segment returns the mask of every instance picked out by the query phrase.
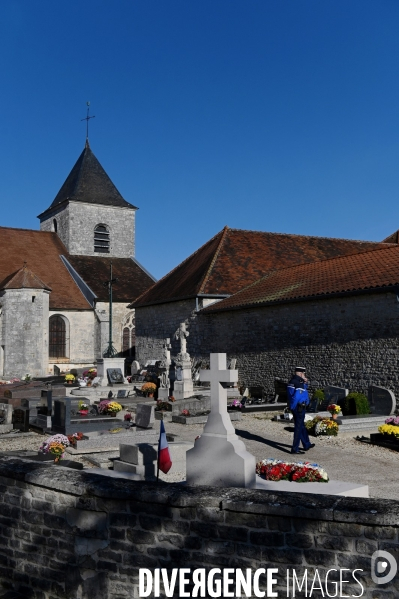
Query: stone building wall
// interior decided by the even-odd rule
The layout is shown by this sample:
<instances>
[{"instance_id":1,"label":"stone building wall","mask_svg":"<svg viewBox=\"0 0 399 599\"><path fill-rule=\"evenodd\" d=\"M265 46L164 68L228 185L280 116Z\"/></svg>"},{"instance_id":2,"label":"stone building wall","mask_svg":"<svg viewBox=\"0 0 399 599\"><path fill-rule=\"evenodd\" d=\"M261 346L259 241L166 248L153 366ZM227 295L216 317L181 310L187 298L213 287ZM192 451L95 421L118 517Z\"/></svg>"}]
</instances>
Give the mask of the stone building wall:
<instances>
[{"instance_id":1,"label":"stone building wall","mask_svg":"<svg viewBox=\"0 0 399 599\"><path fill-rule=\"evenodd\" d=\"M108 302L96 302L96 310L99 332L97 336L97 357L101 357L108 346L109 336L109 306ZM113 344L118 353L122 351L122 330L126 315L132 312L132 310L127 308L127 304L122 302L114 302L112 312L113 320Z\"/></svg>"},{"instance_id":2,"label":"stone building wall","mask_svg":"<svg viewBox=\"0 0 399 599\"><path fill-rule=\"evenodd\" d=\"M42 376L47 374L48 350L49 291L34 289L7 289L2 292L0 299L2 306L0 319L2 355L2 371L0 375L6 379L14 377L21 378L28 374L32 376Z\"/></svg>"},{"instance_id":3,"label":"stone building wall","mask_svg":"<svg viewBox=\"0 0 399 599\"><path fill-rule=\"evenodd\" d=\"M287 596L287 569L301 580L306 568L308 576L307 592L290 592L290 597L361 596L366 599L394 599L399 593L399 576L382 587L371 580L371 557L376 550L388 550L398 561L399 555L398 523L399 501L301 494L204 487L184 487L172 484L164 485L113 479L94 474L12 458L1 458L0 463L0 584L3 590L17 591L26 599L134 599L138 597L139 569L167 568L195 569L228 568L250 569L253 576L258 568L278 568L277 584L273 589L280 597ZM311 591L312 581L319 588L316 570L324 590ZM339 581L340 576L346 582L338 591L333 581ZM190 596L185 595L176 590L172 597ZM261 578L260 590L265 590L264 578ZM328 593L325 581L329 570ZM230 596L225 592L213 596ZM161 584L161 597L165 597Z\"/></svg>"},{"instance_id":4,"label":"stone building wall","mask_svg":"<svg viewBox=\"0 0 399 599\"><path fill-rule=\"evenodd\" d=\"M47 353L48 371L52 373L55 364L63 371L75 367L83 367L94 364L97 357L95 354L95 341L96 337L95 324L95 316L93 310L72 311L74 310L66 310L62 311L51 311L49 316L56 315L62 315L66 321L67 349L68 357L55 359L48 356L48 349ZM47 318L47 329L49 327Z\"/></svg>"},{"instance_id":5,"label":"stone building wall","mask_svg":"<svg viewBox=\"0 0 399 599\"><path fill-rule=\"evenodd\" d=\"M370 383L384 386L392 390L399 398L399 305L395 293L376 293L355 296L308 301L211 314L201 313L195 314L194 303L181 302L136 309L137 344L140 349L140 357L159 350L161 343L161 337L174 328L181 317L187 318L190 335L187 341L187 348L191 356L208 360L210 352L226 352L229 358L236 358L240 381L245 385L262 385L268 394L273 394L275 377L289 378L295 365L304 365L307 369L312 388L323 387L328 384L343 385L354 391L366 391ZM177 354L175 342L172 354Z\"/></svg>"},{"instance_id":6,"label":"stone building wall","mask_svg":"<svg viewBox=\"0 0 399 599\"><path fill-rule=\"evenodd\" d=\"M57 233L70 254L77 255L117 257L127 258L135 255L135 213L134 209L79 202L69 201L67 205L61 209L56 209L47 215L47 219L40 223L40 230L54 231L53 220L57 219ZM110 235L110 252L106 254L94 252L94 228L100 224L107 225Z\"/></svg>"},{"instance_id":7,"label":"stone building wall","mask_svg":"<svg viewBox=\"0 0 399 599\"><path fill-rule=\"evenodd\" d=\"M190 335L187 340L187 347L190 354L194 345L198 347L198 340L192 331L193 324L196 320L196 315L195 310L196 306L195 299L191 299L159 305L144 307L136 309L136 358L143 366L149 359L161 360L163 355L162 348L166 339L169 337L172 345L171 355L176 356L180 350L180 342L174 339L174 334L182 322L187 322Z\"/></svg>"},{"instance_id":8,"label":"stone building wall","mask_svg":"<svg viewBox=\"0 0 399 599\"><path fill-rule=\"evenodd\" d=\"M61 240L68 249L70 242L70 219L69 202L65 205L54 207L46 220L40 222L40 230L54 232L56 231Z\"/></svg>"}]
</instances>

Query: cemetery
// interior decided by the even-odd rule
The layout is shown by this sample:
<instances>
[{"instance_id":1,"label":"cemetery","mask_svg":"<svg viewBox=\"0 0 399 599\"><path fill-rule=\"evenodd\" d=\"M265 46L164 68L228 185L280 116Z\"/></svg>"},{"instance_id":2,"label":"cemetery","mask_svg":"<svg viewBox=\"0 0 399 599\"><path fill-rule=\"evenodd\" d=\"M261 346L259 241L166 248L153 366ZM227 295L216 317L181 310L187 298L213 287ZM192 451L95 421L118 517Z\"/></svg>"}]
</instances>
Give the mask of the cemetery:
<instances>
[{"instance_id":1,"label":"cemetery","mask_svg":"<svg viewBox=\"0 0 399 599\"><path fill-rule=\"evenodd\" d=\"M317 445L305 456L289 456L293 429L287 405L286 380L275 380L275 394L269 395L258 385L238 388L239 374L234 360L228 361L225 353L215 353L196 367L187 350L188 328L181 325L175 333L182 347L176 361L170 358L170 341L165 339L163 360L151 360L127 380L121 364L98 364L89 387L40 382L1 385L0 419L0 469L5 491L0 503L11 502L12 509L4 508L12 535L18 535L21 526L30 539L36 539L36 554L25 558L39 571L44 586L49 576L57 576L71 597L78 591L84 599L118 597L121 589L137 588L137 566L152 568L160 555L165 566L196 565L194 553L216 555L208 563L228 565L238 558L249 567L259 566L259 550L268 551L269 560L290 567L294 551L297 567L308 567L318 552L317 527L324 526L329 564L340 564L345 556L367 559L356 540L360 534L373 538L382 531L392 539L391 499L399 492L399 484L381 478L395 466L399 444L399 418L395 417L396 401L393 391L371 384L366 396L335 385L313 390L305 424ZM47 570L40 565L44 549L29 519L46 530L46 521L53 521L51 535L67 536L62 546L69 565L65 576L58 561ZM171 465L166 472L159 469L160 428L164 426ZM29 502L14 496L15 480L19 481ZM294 538L305 520L308 540Z\"/></svg>"}]
</instances>

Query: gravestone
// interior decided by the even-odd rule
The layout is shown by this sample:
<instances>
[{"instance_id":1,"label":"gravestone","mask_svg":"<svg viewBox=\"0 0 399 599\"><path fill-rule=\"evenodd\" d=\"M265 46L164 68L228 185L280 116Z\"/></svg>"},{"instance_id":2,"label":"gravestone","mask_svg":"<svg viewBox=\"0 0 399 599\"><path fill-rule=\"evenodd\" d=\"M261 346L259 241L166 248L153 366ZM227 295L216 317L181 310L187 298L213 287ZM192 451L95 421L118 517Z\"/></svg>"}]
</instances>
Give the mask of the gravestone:
<instances>
[{"instance_id":1,"label":"gravestone","mask_svg":"<svg viewBox=\"0 0 399 599\"><path fill-rule=\"evenodd\" d=\"M343 388L329 385L325 387L324 391L325 399L320 403L319 407L319 411L323 411L327 409L327 406L333 403L338 405L339 400L344 399L349 393L348 389Z\"/></svg>"},{"instance_id":2,"label":"gravestone","mask_svg":"<svg viewBox=\"0 0 399 599\"><path fill-rule=\"evenodd\" d=\"M107 373L110 384L124 384L124 377L121 369L119 368L107 368Z\"/></svg>"},{"instance_id":3,"label":"gravestone","mask_svg":"<svg viewBox=\"0 0 399 599\"><path fill-rule=\"evenodd\" d=\"M12 406L5 403L0 403L0 433L5 433L10 432L13 428L13 422L12 420L13 410Z\"/></svg>"},{"instance_id":4,"label":"gravestone","mask_svg":"<svg viewBox=\"0 0 399 599\"><path fill-rule=\"evenodd\" d=\"M14 429L18 429L22 432L29 432L29 420L30 412L29 408L21 407L14 408L12 420Z\"/></svg>"},{"instance_id":5,"label":"gravestone","mask_svg":"<svg viewBox=\"0 0 399 599\"><path fill-rule=\"evenodd\" d=\"M118 418L101 414L91 414L84 416L78 413L71 413L77 411L78 407L78 403L77 399L67 397L54 400L53 414L51 419L52 421L52 432L67 435L77 432L88 433L86 432L102 431L121 427L121 422Z\"/></svg>"},{"instance_id":6,"label":"gravestone","mask_svg":"<svg viewBox=\"0 0 399 599\"><path fill-rule=\"evenodd\" d=\"M128 397L129 391L127 390L119 390L117 393L117 399L121 399L126 398Z\"/></svg>"},{"instance_id":7,"label":"gravestone","mask_svg":"<svg viewBox=\"0 0 399 599\"><path fill-rule=\"evenodd\" d=\"M388 416L394 414L396 407L396 401L395 396L393 392L385 388L371 385L368 391L368 398L371 410L373 414L383 415Z\"/></svg>"},{"instance_id":8,"label":"gravestone","mask_svg":"<svg viewBox=\"0 0 399 599\"><path fill-rule=\"evenodd\" d=\"M131 373L132 375L139 374L139 373L141 369L139 362L136 360L134 360L131 365Z\"/></svg>"},{"instance_id":9,"label":"gravestone","mask_svg":"<svg viewBox=\"0 0 399 599\"><path fill-rule=\"evenodd\" d=\"M137 404L136 411L136 416L135 420L136 424L136 428L142 428L146 429L154 427L155 418L154 405L142 403L143 404Z\"/></svg>"},{"instance_id":10,"label":"gravestone","mask_svg":"<svg viewBox=\"0 0 399 599\"><path fill-rule=\"evenodd\" d=\"M254 456L247 452L244 444L236 435L227 410L227 391L222 387L221 382L237 382L238 378L237 370L226 369L226 354L214 353L210 355L210 370L200 370L200 381L210 382L211 390L211 410L204 431L191 450L187 451L187 484L210 485L225 487L237 487L254 488L256 483L255 467L256 463Z\"/></svg>"},{"instance_id":11,"label":"gravestone","mask_svg":"<svg viewBox=\"0 0 399 599\"><path fill-rule=\"evenodd\" d=\"M61 372L59 367L55 365L53 367L53 374L56 376L60 376L60 372Z\"/></svg>"}]
</instances>

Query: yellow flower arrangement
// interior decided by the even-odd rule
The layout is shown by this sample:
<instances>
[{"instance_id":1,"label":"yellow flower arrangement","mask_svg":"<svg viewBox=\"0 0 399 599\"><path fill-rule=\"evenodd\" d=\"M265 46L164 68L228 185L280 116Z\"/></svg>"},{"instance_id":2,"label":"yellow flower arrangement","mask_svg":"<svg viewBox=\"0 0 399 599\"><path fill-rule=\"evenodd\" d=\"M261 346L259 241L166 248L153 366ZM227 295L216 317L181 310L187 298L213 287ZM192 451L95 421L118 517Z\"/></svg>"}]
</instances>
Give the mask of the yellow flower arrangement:
<instances>
[{"instance_id":1,"label":"yellow flower arrangement","mask_svg":"<svg viewBox=\"0 0 399 599\"><path fill-rule=\"evenodd\" d=\"M118 412L122 410L122 405L117 402L113 401L107 405L107 412L110 413L114 413Z\"/></svg>"},{"instance_id":2,"label":"yellow flower arrangement","mask_svg":"<svg viewBox=\"0 0 399 599\"><path fill-rule=\"evenodd\" d=\"M73 381L75 380L75 376L72 374L66 374L65 377L65 381Z\"/></svg>"},{"instance_id":3,"label":"yellow flower arrangement","mask_svg":"<svg viewBox=\"0 0 399 599\"><path fill-rule=\"evenodd\" d=\"M378 427L379 432L384 435L393 435L394 437L399 439L399 426L392 425L388 424L385 424Z\"/></svg>"},{"instance_id":4,"label":"yellow flower arrangement","mask_svg":"<svg viewBox=\"0 0 399 599\"><path fill-rule=\"evenodd\" d=\"M151 394L155 393L156 389L157 388L155 384L150 382L147 382L142 385L141 391L146 394Z\"/></svg>"}]
</instances>

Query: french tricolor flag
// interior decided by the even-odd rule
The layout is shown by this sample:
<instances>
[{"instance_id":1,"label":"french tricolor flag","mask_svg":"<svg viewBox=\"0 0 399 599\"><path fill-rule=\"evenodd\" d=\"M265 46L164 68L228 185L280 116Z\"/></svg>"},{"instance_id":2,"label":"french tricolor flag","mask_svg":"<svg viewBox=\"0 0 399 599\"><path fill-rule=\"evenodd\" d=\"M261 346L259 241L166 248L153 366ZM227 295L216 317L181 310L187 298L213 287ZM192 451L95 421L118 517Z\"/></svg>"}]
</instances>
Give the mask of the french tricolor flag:
<instances>
[{"instance_id":1,"label":"french tricolor flag","mask_svg":"<svg viewBox=\"0 0 399 599\"><path fill-rule=\"evenodd\" d=\"M172 466L172 462L171 460L164 424L162 419L160 422L160 433L158 451L158 467L163 473L167 474Z\"/></svg>"}]
</instances>

